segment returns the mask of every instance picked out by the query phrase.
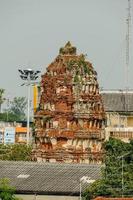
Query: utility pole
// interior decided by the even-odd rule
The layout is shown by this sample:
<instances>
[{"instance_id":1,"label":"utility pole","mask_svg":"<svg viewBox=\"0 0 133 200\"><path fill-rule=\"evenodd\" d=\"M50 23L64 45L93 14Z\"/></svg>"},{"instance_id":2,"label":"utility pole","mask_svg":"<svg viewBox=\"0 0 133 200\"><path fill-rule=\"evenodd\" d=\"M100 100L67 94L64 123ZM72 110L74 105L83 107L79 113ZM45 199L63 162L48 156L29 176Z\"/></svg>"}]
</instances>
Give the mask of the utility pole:
<instances>
[{"instance_id":1,"label":"utility pole","mask_svg":"<svg viewBox=\"0 0 133 200\"><path fill-rule=\"evenodd\" d=\"M129 77L128 78L129 74L129 70L130 56L130 35L131 21L131 2L132 1L128 0L127 16L126 23L127 27L126 40L126 78L125 82L126 86L125 84L126 88L126 91L130 90L129 89L129 81L128 83L129 79L128 81Z\"/></svg>"},{"instance_id":2,"label":"utility pole","mask_svg":"<svg viewBox=\"0 0 133 200\"><path fill-rule=\"evenodd\" d=\"M131 20L131 4L130 0L128 0L127 14L126 23L127 28L126 33L126 58L125 73L125 91L126 89L125 98L125 112L129 111L128 110L128 99L129 83L129 72L130 56L130 36Z\"/></svg>"}]
</instances>

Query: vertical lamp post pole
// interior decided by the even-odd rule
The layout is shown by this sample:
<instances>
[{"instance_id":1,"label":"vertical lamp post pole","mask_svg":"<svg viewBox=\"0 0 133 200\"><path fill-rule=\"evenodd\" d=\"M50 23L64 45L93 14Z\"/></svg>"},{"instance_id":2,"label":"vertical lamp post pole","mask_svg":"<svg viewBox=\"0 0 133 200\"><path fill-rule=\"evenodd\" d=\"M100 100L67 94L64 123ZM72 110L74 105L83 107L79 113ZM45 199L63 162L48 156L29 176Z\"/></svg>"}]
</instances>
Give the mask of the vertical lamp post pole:
<instances>
[{"instance_id":1,"label":"vertical lamp post pole","mask_svg":"<svg viewBox=\"0 0 133 200\"><path fill-rule=\"evenodd\" d=\"M28 92L27 107L27 145L31 144L30 143L30 88L31 84L35 83L32 81L35 81L38 77L38 73L40 73L40 71L35 71L31 69L21 70L19 69L18 71L20 72L20 76L22 80L26 81L27 82L21 85L26 85L28 88Z\"/></svg>"},{"instance_id":2,"label":"vertical lamp post pole","mask_svg":"<svg viewBox=\"0 0 133 200\"><path fill-rule=\"evenodd\" d=\"M30 77L28 73L27 81L28 93L27 106L27 145L29 145L30 139Z\"/></svg>"},{"instance_id":3,"label":"vertical lamp post pole","mask_svg":"<svg viewBox=\"0 0 133 200\"><path fill-rule=\"evenodd\" d=\"M80 200L82 200L82 182L81 184L82 181L80 179Z\"/></svg>"},{"instance_id":4,"label":"vertical lamp post pole","mask_svg":"<svg viewBox=\"0 0 133 200\"><path fill-rule=\"evenodd\" d=\"M86 183L90 184L96 181L89 178L91 177L86 176L82 176L84 177L80 178L80 200L82 200L82 183L85 184Z\"/></svg>"},{"instance_id":5,"label":"vertical lamp post pole","mask_svg":"<svg viewBox=\"0 0 133 200\"><path fill-rule=\"evenodd\" d=\"M124 159L123 161L124 156L120 157L122 158L122 181L121 179L122 183L122 197L123 199L123 194L124 190L123 192L124 187L123 189L124 184L123 173L123 163Z\"/></svg>"},{"instance_id":6,"label":"vertical lamp post pole","mask_svg":"<svg viewBox=\"0 0 133 200\"><path fill-rule=\"evenodd\" d=\"M127 152L127 153L123 155L118 157L120 160L121 158L121 195L123 198L124 194L124 157L125 157L131 153L132 152Z\"/></svg>"}]
</instances>

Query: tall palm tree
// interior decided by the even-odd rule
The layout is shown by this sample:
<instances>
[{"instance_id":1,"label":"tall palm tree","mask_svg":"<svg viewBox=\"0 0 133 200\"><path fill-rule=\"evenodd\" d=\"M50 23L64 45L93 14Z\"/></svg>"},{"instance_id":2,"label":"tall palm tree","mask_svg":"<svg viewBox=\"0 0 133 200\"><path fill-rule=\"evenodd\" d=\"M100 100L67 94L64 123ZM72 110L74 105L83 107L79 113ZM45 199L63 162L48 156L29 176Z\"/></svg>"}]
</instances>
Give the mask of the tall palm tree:
<instances>
[{"instance_id":1,"label":"tall palm tree","mask_svg":"<svg viewBox=\"0 0 133 200\"><path fill-rule=\"evenodd\" d=\"M0 88L0 114L1 112L1 107L5 100L5 97L4 99L3 95L5 91L4 89Z\"/></svg>"}]
</instances>

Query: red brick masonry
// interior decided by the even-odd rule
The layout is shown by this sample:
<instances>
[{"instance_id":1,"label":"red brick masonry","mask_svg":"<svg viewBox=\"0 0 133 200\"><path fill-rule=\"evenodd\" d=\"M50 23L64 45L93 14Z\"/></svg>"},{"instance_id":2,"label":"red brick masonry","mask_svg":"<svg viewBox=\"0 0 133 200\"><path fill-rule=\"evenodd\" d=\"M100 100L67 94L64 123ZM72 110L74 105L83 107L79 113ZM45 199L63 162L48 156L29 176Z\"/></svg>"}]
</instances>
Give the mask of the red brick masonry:
<instances>
[{"instance_id":1,"label":"red brick masonry","mask_svg":"<svg viewBox=\"0 0 133 200\"><path fill-rule=\"evenodd\" d=\"M100 162L102 154L101 147L103 141L105 137L104 126L106 116L105 115L102 99L99 93L99 86L97 80L97 74L93 67L91 63L85 60L85 55L76 55L76 48L74 47L68 42L65 47L60 49L59 55L57 57L48 67L45 74L42 75L41 86L41 90L40 105L38 110L35 115L35 139L36 147L33 152L33 159L46 162L72 162L81 163Z\"/></svg>"}]
</instances>

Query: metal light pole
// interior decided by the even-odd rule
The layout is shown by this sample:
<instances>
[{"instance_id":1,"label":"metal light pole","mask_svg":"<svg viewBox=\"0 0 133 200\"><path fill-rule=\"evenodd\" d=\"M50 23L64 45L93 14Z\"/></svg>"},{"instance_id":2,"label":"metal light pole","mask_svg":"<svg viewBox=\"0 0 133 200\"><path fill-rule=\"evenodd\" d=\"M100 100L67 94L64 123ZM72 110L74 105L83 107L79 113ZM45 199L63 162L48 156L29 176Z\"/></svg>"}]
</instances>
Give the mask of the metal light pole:
<instances>
[{"instance_id":1,"label":"metal light pole","mask_svg":"<svg viewBox=\"0 0 133 200\"><path fill-rule=\"evenodd\" d=\"M27 98L28 96L27 101L27 145L29 145L30 141L30 74L28 74L27 81L28 92L27 96L28 94Z\"/></svg>"},{"instance_id":2,"label":"metal light pole","mask_svg":"<svg viewBox=\"0 0 133 200\"><path fill-rule=\"evenodd\" d=\"M37 70L37 71L31 69L21 70L19 69L18 71L20 72L20 76L22 80L26 81L27 82L21 85L26 85L28 88L27 108L27 145L29 145L30 141L30 88L31 84L35 83L32 81L35 81L38 77L38 73L39 73L41 72Z\"/></svg>"},{"instance_id":3,"label":"metal light pole","mask_svg":"<svg viewBox=\"0 0 133 200\"><path fill-rule=\"evenodd\" d=\"M82 200L82 182L84 184L85 183L89 183L87 184L92 183L96 181L89 178L91 177L86 176L82 176L84 177L80 178L80 200Z\"/></svg>"},{"instance_id":4,"label":"metal light pole","mask_svg":"<svg viewBox=\"0 0 133 200\"><path fill-rule=\"evenodd\" d=\"M124 182L123 175L124 175L123 172L124 161L123 163L124 159L123 161L124 156L122 155L121 159L122 157L122 196L123 198L124 186Z\"/></svg>"},{"instance_id":5,"label":"metal light pole","mask_svg":"<svg viewBox=\"0 0 133 200\"><path fill-rule=\"evenodd\" d=\"M80 180L80 200L82 200L82 184Z\"/></svg>"},{"instance_id":6,"label":"metal light pole","mask_svg":"<svg viewBox=\"0 0 133 200\"><path fill-rule=\"evenodd\" d=\"M124 166L124 157L125 157L131 153L132 152L127 152L127 153L120 156L117 158L121 159L121 169L122 167L121 172L121 195L123 198L124 190L124 168L123 170Z\"/></svg>"}]
</instances>

